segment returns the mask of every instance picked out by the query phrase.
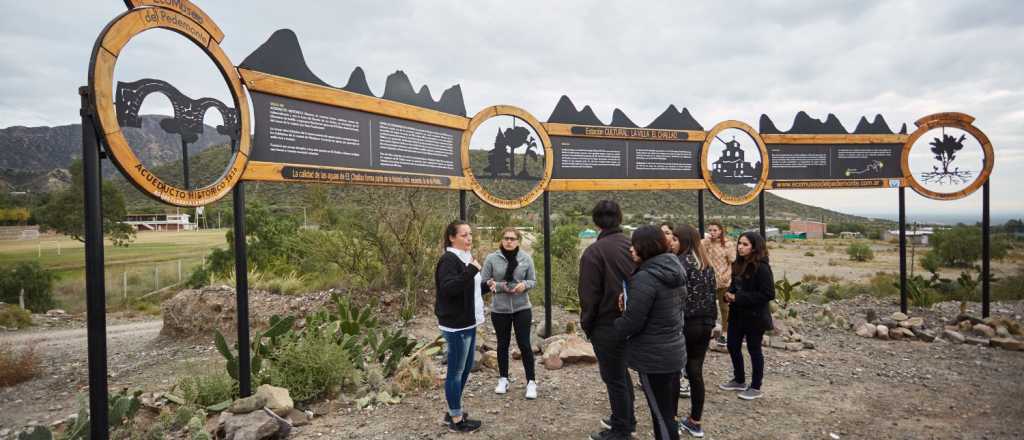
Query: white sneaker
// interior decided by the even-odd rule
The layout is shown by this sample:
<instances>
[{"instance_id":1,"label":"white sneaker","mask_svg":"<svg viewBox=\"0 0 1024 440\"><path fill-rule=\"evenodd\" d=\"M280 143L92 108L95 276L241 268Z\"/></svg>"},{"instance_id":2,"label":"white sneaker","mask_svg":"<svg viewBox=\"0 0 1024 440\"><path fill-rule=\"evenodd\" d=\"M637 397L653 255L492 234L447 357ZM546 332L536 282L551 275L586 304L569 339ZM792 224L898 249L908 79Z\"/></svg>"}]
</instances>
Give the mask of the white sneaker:
<instances>
[{"instance_id":1,"label":"white sneaker","mask_svg":"<svg viewBox=\"0 0 1024 440\"><path fill-rule=\"evenodd\" d=\"M537 386L536 382L532 380L528 382L526 389L525 398L529 400L537 399Z\"/></svg>"},{"instance_id":2,"label":"white sneaker","mask_svg":"<svg viewBox=\"0 0 1024 440\"><path fill-rule=\"evenodd\" d=\"M493 391L497 394L503 394L507 393L509 386L509 382L508 378L500 377L497 385Z\"/></svg>"}]
</instances>

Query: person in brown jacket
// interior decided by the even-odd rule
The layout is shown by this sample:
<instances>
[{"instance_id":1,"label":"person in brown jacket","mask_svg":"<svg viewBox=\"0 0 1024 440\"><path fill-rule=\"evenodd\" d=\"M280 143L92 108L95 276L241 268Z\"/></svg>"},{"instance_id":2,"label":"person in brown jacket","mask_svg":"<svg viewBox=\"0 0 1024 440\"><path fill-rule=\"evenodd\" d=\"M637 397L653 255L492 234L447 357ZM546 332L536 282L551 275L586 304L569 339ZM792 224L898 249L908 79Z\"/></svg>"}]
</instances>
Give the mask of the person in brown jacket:
<instances>
[{"instance_id":1,"label":"person in brown jacket","mask_svg":"<svg viewBox=\"0 0 1024 440\"><path fill-rule=\"evenodd\" d=\"M636 268L630 253L630 241L621 230L622 213L618 204L613 201L604 200L597 203L592 212L592 219L601 232L596 241L585 250L581 258L578 288L581 310L581 326L594 348L602 381L606 384L611 410L611 418L601 420L603 431L590 435L594 440L619 439L628 439L636 429L633 386L626 364L626 337L616 330L614 323L621 315L618 305L619 295L624 292L625 283Z\"/></svg>"},{"instance_id":2,"label":"person in brown jacket","mask_svg":"<svg viewBox=\"0 0 1024 440\"><path fill-rule=\"evenodd\" d=\"M721 322L721 333L716 344L720 346L726 346L726 335L728 331L729 311L729 304L723 299L731 284L732 276L732 264L736 259L736 245L728 239L723 225L717 221L712 221L708 223L707 233L708 237L703 239L701 243L714 270L717 284L716 294Z\"/></svg>"}]
</instances>

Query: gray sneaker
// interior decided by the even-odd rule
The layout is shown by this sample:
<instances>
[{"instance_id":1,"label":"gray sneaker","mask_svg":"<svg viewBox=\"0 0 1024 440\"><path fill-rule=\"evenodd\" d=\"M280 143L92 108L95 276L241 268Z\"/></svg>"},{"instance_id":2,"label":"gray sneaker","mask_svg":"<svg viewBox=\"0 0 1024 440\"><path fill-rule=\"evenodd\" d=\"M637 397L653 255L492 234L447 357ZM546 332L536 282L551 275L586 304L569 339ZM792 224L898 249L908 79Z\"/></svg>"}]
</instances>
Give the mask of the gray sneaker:
<instances>
[{"instance_id":1,"label":"gray sneaker","mask_svg":"<svg viewBox=\"0 0 1024 440\"><path fill-rule=\"evenodd\" d=\"M737 394L739 398L745 400L754 400L763 397L763 392L757 389L752 388L748 388L743 391Z\"/></svg>"},{"instance_id":2,"label":"gray sneaker","mask_svg":"<svg viewBox=\"0 0 1024 440\"><path fill-rule=\"evenodd\" d=\"M737 382L733 380L727 383L719 385L719 388L726 391L743 391L747 389L747 385L743 383Z\"/></svg>"}]
</instances>

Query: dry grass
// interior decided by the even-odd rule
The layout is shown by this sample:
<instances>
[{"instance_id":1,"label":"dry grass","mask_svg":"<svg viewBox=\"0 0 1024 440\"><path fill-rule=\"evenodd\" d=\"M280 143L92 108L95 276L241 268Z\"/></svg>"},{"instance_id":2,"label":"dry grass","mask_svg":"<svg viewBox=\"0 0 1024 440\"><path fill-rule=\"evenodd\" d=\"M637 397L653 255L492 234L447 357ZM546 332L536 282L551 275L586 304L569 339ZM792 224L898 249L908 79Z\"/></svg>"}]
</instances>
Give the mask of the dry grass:
<instances>
[{"instance_id":1,"label":"dry grass","mask_svg":"<svg viewBox=\"0 0 1024 440\"><path fill-rule=\"evenodd\" d=\"M20 349L16 349L7 344L0 344L0 387L6 387L15 385L19 383L27 381L35 377L38 373L40 359L33 346L27 345Z\"/></svg>"}]
</instances>

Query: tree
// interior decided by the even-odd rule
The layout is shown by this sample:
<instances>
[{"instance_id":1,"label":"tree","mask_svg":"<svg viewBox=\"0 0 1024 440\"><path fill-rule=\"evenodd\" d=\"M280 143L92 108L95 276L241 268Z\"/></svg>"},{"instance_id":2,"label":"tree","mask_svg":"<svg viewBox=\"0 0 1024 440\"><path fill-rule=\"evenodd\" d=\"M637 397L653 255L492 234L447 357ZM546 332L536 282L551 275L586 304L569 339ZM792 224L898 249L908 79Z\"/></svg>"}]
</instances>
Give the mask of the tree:
<instances>
[{"instance_id":1,"label":"tree","mask_svg":"<svg viewBox=\"0 0 1024 440\"><path fill-rule=\"evenodd\" d=\"M70 187L53 195L47 203L43 205L34 214L43 230L53 230L84 243L84 183L81 160L75 160L70 166L72 181ZM101 199L103 223L103 234L113 241L115 246L127 246L135 237L134 229L123 222L126 216L125 200L119 189L111 182L103 180L101 186Z\"/></svg>"},{"instance_id":2,"label":"tree","mask_svg":"<svg viewBox=\"0 0 1024 440\"><path fill-rule=\"evenodd\" d=\"M0 301L12 304L19 304L19 297L24 290L25 308L40 313L56 307L56 303L52 295L52 289L56 276L51 272L43 268L37 261L19 263L12 267L0 267Z\"/></svg>"},{"instance_id":3,"label":"tree","mask_svg":"<svg viewBox=\"0 0 1024 440\"><path fill-rule=\"evenodd\" d=\"M851 243L847 249L847 253L850 259L850 260L863 262L875 259L874 258L874 253L868 244L864 243Z\"/></svg>"},{"instance_id":4,"label":"tree","mask_svg":"<svg viewBox=\"0 0 1024 440\"><path fill-rule=\"evenodd\" d=\"M950 267L968 267L980 259L981 255L982 240L981 229L976 226L959 225L952 228L936 231L931 238L932 252L942 265ZM991 242L990 254L993 259L1001 259L1007 256L1009 244L998 236L994 236Z\"/></svg>"}]
</instances>

